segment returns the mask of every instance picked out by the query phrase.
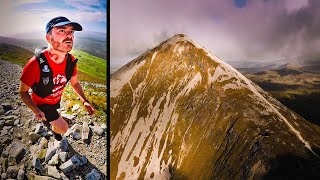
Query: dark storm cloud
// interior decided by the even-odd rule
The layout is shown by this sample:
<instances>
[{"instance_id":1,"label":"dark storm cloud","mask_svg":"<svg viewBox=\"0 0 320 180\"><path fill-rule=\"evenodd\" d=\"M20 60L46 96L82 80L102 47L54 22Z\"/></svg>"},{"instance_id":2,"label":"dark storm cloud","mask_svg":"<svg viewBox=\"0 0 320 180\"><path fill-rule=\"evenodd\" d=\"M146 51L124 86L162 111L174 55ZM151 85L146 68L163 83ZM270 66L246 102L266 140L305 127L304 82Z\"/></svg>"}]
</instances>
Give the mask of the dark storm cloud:
<instances>
[{"instance_id":1,"label":"dark storm cloud","mask_svg":"<svg viewBox=\"0 0 320 180\"><path fill-rule=\"evenodd\" d=\"M275 60L284 58L318 56L320 48L320 1L316 0L223 0L216 1L206 0L200 0L196 1L192 0L165 0L161 1L151 0L139 0L135 1L123 0L111 1L111 62L113 57L124 57L142 53L147 49L151 48L177 33L185 33L200 44L206 47L207 49L225 60Z\"/></svg>"}]
</instances>

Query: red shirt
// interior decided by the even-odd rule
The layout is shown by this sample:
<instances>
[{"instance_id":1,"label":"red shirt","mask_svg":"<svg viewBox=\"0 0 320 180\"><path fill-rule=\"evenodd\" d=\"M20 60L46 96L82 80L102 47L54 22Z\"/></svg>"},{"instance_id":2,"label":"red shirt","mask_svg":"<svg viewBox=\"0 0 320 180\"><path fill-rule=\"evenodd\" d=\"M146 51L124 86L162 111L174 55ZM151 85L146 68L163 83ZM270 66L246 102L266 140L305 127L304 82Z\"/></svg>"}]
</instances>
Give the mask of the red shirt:
<instances>
[{"instance_id":1,"label":"red shirt","mask_svg":"<svg viewBox=\"0 0 320 180\"><path fill-rule=\"evenodd\" d=\"M48 96L44 98L42 98L38 96L34 93L32 93L31 98L35 105L48 104L55 104L60 102L62 94L64 89L64 85L66 84L66 76L65 72L66 64L66 57L65 60L60 64L56 64L50 57L48 53L48 51L44 51L44 54L53 73L53 76L54 88L52 91L53 93ZM38 83L40 79L40 67L38 62L36 59L36 57L32 57L28 62L24 68L20 80L28 86L31 87L35 84L33 83ZM77 73L77 66L74 67L74 73L73 71L72 77L76 75ZM70 54L72 58L72 62L76 59Z\"/></svg>"}]
</instances>

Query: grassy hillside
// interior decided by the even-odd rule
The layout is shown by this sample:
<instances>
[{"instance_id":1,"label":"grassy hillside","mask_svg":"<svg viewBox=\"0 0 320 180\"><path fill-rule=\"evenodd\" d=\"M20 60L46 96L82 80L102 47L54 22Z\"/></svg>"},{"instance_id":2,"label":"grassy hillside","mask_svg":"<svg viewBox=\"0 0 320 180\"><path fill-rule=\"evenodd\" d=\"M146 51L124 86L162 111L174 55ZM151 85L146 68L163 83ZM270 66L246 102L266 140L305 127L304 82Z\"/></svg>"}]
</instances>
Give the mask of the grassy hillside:
<instances>
[{"instance_id":1,"label":"grassy hillside","mask_svg":"<svg viewBox=\"0 0 320 180\"><path fill-rule=\"evenodd\" d=\"M23 66L24 66L29 59L33 56L33 53L30 51L26 50L26 49L11 45L2 43L0 43L0 59L6 60L20 65Z\"/></svg>"},{"instance_id":2,"label":"grassy hillside","mask_svg":"<svg viewBox=\"0 0 320 180\"><path fill-rule=\"evenodd\" d=\"M106 60L89 54L83 51L77 50L72 50L71 53L72 54L79 60L78 63L79 79L90 82L94 82L102 84L105 84L106 80L106 68L107 70L106 64Z\"/></svg>"}]
</instances>

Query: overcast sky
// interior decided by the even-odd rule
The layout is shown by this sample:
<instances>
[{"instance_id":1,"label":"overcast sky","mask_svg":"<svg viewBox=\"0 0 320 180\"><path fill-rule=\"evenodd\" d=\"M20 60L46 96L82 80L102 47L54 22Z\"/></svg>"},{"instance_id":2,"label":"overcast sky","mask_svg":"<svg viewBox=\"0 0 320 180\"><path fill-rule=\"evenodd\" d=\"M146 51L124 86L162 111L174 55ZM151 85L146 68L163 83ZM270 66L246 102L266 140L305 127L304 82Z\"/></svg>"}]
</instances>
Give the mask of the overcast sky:
<instances>
[{"instance_id":1,"label":"overcast sky","mask_svg":"<svg viewBox=\"0 0 320 180\"><path fill-rule=\"evenodd\" d=\"M90 31L101 32L106 33L106 0L1 0L0 7L0 22L1 26L0 31L0 36L11 36L12 34L27 33L32 32L45 34L45 29L46 23L55 17L59 16L63 16L67 17L71 21L79 22L82 26L84 31Z\"/></svg>"},{"instance_id":2,"label":"overcast sky","mask_svg":"<svg viewBox=\"0 0 320 180\"><path fill-rule=\"evenodd\" d=\"M111 64L123 61L128 61L128 57L131 58L144 52L177 33L184 33L200 44L204 46L210 51L226 61L236 60L257 61L268 61L291 57L301 57L320 56L320 0L134 0L111 0L111 19L110 23L111 33Z\"/></svg>"}]
</instances>

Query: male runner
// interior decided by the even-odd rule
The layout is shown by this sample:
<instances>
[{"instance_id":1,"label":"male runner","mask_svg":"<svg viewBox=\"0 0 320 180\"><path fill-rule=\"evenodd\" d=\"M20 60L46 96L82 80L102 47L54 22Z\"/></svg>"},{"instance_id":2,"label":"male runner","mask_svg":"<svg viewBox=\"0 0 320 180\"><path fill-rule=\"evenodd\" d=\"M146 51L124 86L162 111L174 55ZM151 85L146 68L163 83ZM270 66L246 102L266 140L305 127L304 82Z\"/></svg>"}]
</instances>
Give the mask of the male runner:
<instances>
[{"instance_id":1,"label":"male runner","mask_svg":"<svg viewBox=\"0 0 320 180\"><path fill-rule=\"evenodd\" d=\"M69 21L66 17L59 16L49 21L46 26L46 39L48 43L48 48L37 52L34 57L31 58L24 68L22 73L19 91L22 100L33 112L38 120L42 120L43 124L47 126L52 132L56 140L60 141L62 138L61 134L64 134L68 128L67 122L61 117L57 111L60 107L61 98L65 85L69 80L73 89L80 98L89 115L95 114L95 109L88 101L78 80L77 73L77 65L76 67L77 60L69 53L72 49L74 40L74 31L82 31L82 26L78 23ZM27 91L31 88L32 90L31 97Z\"/></svg>"}]
</instances>

